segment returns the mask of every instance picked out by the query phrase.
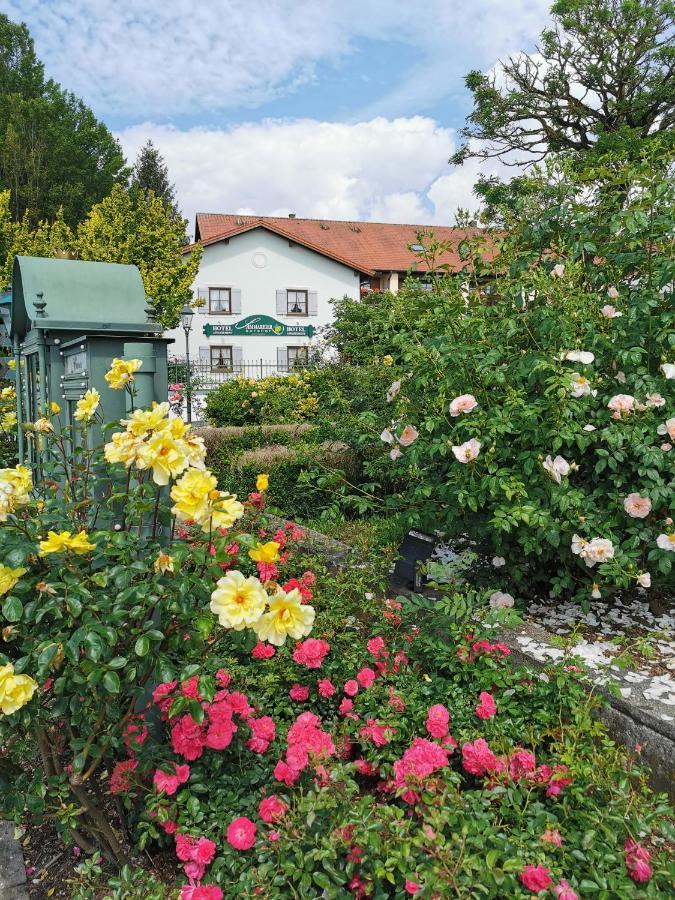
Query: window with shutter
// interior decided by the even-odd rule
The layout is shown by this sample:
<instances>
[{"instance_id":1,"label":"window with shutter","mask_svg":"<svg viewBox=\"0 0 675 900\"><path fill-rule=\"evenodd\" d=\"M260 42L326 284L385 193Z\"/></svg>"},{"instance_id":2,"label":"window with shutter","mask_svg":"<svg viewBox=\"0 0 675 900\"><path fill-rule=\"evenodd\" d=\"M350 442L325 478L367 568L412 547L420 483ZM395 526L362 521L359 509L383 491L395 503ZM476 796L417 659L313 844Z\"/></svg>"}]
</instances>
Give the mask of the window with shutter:
<instances>
[{"instance_id":1,"label":"window with shutter","mask_svg":"<svg viewBox=\"0 0 675 900\"><path fill-rule=\"evenodd\" d=\"M286 315L286 289L276 289L276 309L277 315Z\"/></svg>"},{"instance_id":2,"label":"window with shutter","mask_svg":"<svg viewBox=\"0 0 675 900\"><path fill-rule=\"evenodd\" d=\"M280 372L286 372L288 369L288 361L287 346L277 346L277 366Z\"/></svg>"},{"instance_id":3,"label":"window with shutter","mask_svg":"<svg viewBox=\"0 0 675 900\"><path fill-rule=\"evenodd\" d=\"M308 294L308 315L318 315L318 293L314 291L310 291Z\"/></svg>"},{"instance_id":4,"label":"window with shutter","mask_svg":"<svg viewBox=\"0 0 675 900\"><path fill-rule=\"evenodd\" d=\"M231 372L233 368L233 348L230 346L210 346L210 363L211 371L216 372Z\"/></svg>"},{"instance_id":5,"label":"window with shutter","mask_svg":"<svg viewBox=\"0 0 675 900\"><path fill-rule=\"evenodd\" d=\"M200 364L208 365L210 362L210 350L209 346L199 346L199 360Z\"/></svg>"},{"instance_id":6,"label":"window with shutter","mask_svg":"<svg viewBox=\"0 0 675 900\"><path fill-rule=\"evenodd\" d=\"M243 374L244 369L243 360L243 348L240 346L234 346L232 350L233 371L238 374Z\"/></svg>"},{"instance_id":7,"label":"window with shutter","mask_svg":"<svg viewBox=\"0 0 675 900\"><path fill-rule=\"evenodd\" d=\"M231 289L228 287L210 287L208 290L208 310L210 315L227 315L231 314Z\"/></svg>"},{"instance_id":8,"label":"window with shutter","mask_svg":"<svg viewBox=\"0 0 675 900\"><path fill-rule=\"evenodd\" d=\"M308 315L308 290L290 289L287 292L286 315L293 316L304 316Z\"/></svg>"},{"instance_id":9,"label":"window with shutter","mask_svg":"<svg viewBox=\"0 0 675 900\"><path fill-rule=\"evenodd\" d=\"M240 289L231 289L231 313L236 315L241 313L242 309L241 294L242 293Z\"/></svg>"}]
</instances>

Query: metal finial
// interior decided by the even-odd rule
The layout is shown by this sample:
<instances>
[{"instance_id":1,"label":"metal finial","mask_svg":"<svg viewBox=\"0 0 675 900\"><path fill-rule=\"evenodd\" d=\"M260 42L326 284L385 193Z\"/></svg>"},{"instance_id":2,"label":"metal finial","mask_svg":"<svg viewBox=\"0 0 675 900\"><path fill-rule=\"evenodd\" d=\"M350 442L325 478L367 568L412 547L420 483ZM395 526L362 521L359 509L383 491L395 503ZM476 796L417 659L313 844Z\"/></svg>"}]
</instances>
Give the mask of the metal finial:
<instances>
[{"instance_id":1,"label":"metal finial","mask_svg":"<svg viewBox=\"0 0 675 900\"><path fill-rule=\"evenodd\" d=\"M36 317L46 317L45 309L47 304L43 298L45 293L41 292L37 292L36 295L37 299L34 304L36 311Z\"/></svg>"},{"instance_id":2,"label":"metal finial","mask_svg":"<svg viewBox=\"0 0 675 900\"><path fill-rule=\"evenodd\" d=\"M155 302L152 297L146 296L146 305L145 309L147 322L150 323L155 323L157 320L157 314L156 309Z\"/></svg>"}]
</instances>

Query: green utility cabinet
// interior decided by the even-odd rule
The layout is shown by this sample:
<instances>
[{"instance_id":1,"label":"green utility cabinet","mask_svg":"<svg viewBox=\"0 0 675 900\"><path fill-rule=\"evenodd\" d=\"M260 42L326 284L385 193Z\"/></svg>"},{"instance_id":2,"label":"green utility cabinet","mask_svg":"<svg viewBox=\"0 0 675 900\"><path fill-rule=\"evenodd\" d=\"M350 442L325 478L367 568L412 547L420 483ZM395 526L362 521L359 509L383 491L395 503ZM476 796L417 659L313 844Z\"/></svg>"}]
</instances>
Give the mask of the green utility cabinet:
<instances>
[{"instance_id":1,"label":"green utility cabinet","mask_svg":"<svg viewBox=\"0 0 675 900\"><path fill-rule=\"evenodd\" d=\"M168 395L167 364L167 345L171 340L161 336L162 328L156 321L153 302L146 298L140 274L136 266L71 260L16 256L14 260L10 325L10 333L17 374L17 414L19 421L33 421L44 415L54 400L62 409L60 421L73 426L76 404L88 389L94 388L100 393L103 421L117 421L130 413L130 397L126 390L111 390L104 378L114 358L139 358L143 364L135 376L135 408L143 408L166 400ZM35 443L20 441L19 455L34 464ZM96 428L92 439L97 442L103 438Z\"/></svg>"}]
</instances>

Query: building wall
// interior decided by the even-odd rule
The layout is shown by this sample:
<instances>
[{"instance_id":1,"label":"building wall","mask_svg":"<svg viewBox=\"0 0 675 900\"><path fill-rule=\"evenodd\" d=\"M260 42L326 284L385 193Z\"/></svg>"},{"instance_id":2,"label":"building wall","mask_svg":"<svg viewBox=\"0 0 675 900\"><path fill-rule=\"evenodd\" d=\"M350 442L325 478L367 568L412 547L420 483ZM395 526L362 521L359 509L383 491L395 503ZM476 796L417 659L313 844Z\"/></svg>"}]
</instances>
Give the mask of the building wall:
<instances>
[{"instance_id":1,"label":"building wall","mask_svg":"<svg viewBox=\"0 0 675 900\"><path fill-rule=\"evenodd\" d=\"M331 299L346 296L359 299L360 275L350 268L299 245L289 246L288 240L263 229L256 229L229 239L229 243L221 242L205 247L199 271L193 285L194 296L210 287L231 288L236 311L229 315L209 315L208 304L195 311L190 338L190 358L207 361L210 346L232 346L234 358L246 363L263 361L274 364L284 358L284 348L313 344L308 337L232 336L204 336L203 329L206 324L233 324L250 315L267 315L287 325L311 325L318 329L332 320ZM277 292L287 289L301 289L311 292L315 307L308 316L290 316L277 313ZM169 346L169 355L182 358L185 354L185 334L179 327L165 333L176 342Z\"/></svg>"}]
</instances>

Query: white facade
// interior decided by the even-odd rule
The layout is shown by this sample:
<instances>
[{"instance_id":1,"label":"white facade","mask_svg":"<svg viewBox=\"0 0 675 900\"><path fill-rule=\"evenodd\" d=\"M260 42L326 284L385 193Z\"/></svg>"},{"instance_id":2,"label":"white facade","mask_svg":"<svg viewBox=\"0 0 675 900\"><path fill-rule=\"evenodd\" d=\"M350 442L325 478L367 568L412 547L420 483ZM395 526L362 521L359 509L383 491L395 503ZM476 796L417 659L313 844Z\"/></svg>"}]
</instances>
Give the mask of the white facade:
<instances>
[{"instance_id":1,"label":"white facade","mask_svg":"<svg viewBox=\"0 0 675 900\"><path fill-rule=\"evenodd\" d=\"M332 315L331 299L345 297L359 299L360 273L352 268L262 228L256 228L225 240L205 246L199 271L193 285L193 295L205 304L195 309L189 341L191 359L223 372L231 359L235 372L243 365L245 374L254 374L253 365L261 365L261 373L269 374L269 367L275 365L283 369L306 347L311 348L312 339L306 336L204 335L204 326L233 325L250 316L268 316L287 326L313 326L315 330L330 323ZM165 333L175 341L169 348L170 357L185 358L185 334L180 326ZM293 308L301 312L292 315Z\"/></svg>"}]
</instances>

